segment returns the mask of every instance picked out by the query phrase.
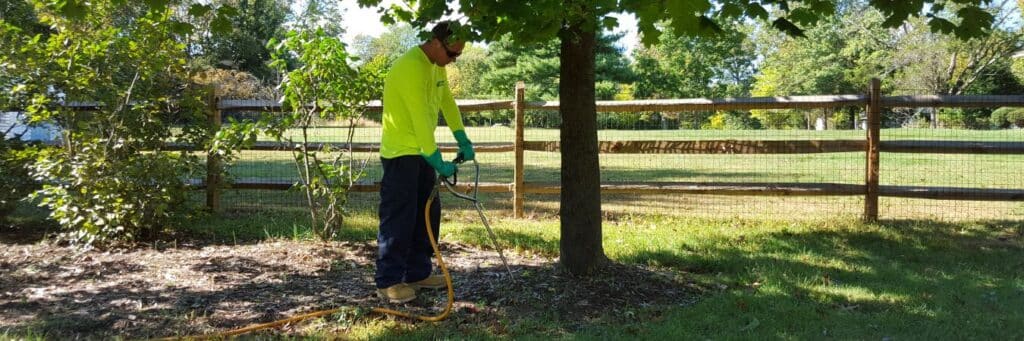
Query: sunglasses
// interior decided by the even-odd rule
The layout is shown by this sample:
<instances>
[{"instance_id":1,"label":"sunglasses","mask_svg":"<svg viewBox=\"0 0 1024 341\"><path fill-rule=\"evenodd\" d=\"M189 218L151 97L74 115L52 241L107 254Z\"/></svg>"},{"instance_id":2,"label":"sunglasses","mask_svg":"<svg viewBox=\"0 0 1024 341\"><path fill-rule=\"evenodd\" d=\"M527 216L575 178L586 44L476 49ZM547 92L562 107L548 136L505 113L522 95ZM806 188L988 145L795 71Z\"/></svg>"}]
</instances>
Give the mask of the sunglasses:
<instances>
[{"instance_id":1,"label":"sunglasses","mask_svg":"<svg viewBox=\"0 0 1024 341\"><path fill-rule=\"evenodd\" d=\"M448 46L443 40L439 40L446 53L449 58L453 60L461 55L461 51L452 51Z\"/></svg>"}]
</instances>

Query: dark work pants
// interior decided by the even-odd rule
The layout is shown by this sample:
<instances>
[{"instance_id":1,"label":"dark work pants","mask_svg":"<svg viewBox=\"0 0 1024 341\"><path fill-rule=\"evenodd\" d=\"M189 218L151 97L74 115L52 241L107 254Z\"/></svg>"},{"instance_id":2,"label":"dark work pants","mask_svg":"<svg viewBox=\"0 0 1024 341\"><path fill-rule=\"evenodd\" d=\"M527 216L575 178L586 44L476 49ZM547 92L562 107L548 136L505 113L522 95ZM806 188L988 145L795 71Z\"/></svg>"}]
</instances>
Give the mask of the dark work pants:
<instances>
[{"instance_id":1,"label":"dark work pants","mask_svg":"<svg viewBox=\"0 0 1024 341\"><path fill-rule=\"evenodd\" d=\"M380 192L378 246L375 281L378 288L385 288L401 283L411 283L427 278L432 272L431 258L433 253L425 227L424 211L425 205L435 185L436 173L423 157L418 156L403 156L392 159L382 159L383 171ZM432 231L436 239L438 235L440 220L440 198L435 198L430 208Z\"/></svg>"}]
</instances>

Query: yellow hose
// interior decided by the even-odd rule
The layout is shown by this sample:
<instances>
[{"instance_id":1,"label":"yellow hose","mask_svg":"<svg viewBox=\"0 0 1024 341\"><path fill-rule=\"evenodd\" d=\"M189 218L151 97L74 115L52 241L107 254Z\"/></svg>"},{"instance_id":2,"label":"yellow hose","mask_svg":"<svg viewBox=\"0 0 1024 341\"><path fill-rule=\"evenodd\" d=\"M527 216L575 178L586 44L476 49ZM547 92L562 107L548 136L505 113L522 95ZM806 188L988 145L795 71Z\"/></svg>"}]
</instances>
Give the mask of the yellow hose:
<instances>
[{"instance_id":1,"label":"yellow hose","mask_svg":"<svg viewBox=\"0 0 1024 341\"><path fill-rule=\"evenodd\" d=\"M432 231L430 211L430 206L438 192L436 185L434 190L426 202L425 211L425 220L428 237L446 282L448 298L446 308L437 316L427 316L412 314L395 310L377 307L371 309L372 312L431 322L437 322L446 319L450 314L454 301L454 292L451 277L441 255L440 251ZM259 330L272 328L303 320L332 314L338 312L344 308L335 308L333 309L321 310L294 316L279 320L265 323L257 324L218 333L176 337L168 337L159 340L200 339L219 339L243 334Z\"/></svg>"}]
</instances>

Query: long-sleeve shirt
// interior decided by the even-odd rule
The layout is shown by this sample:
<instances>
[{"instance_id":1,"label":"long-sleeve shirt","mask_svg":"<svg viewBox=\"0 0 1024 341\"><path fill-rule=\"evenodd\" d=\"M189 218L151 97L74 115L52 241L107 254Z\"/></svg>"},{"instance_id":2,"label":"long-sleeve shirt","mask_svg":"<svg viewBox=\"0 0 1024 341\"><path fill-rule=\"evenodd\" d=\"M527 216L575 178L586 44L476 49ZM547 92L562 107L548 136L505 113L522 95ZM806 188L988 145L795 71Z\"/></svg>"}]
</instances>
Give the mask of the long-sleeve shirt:
<instances>
[{"instance_id":1,"label":"long-sleeve shirt","mask_svg":"<svg viewBox=\"0 0 1024 341\"><path fill-rule=\"evenodd\" d=\"M432 63L420 47L415 47L398 58L393 64L385 79L383 98L383 112L382 119L383 129L380 156L388 159L410 155L431 155L438 148L433 134L438 122L438 111L442 112L447 123L452 132L464 129L461 115L452 96L447 80L446 69Z\"/></svg>"}]
</instances>

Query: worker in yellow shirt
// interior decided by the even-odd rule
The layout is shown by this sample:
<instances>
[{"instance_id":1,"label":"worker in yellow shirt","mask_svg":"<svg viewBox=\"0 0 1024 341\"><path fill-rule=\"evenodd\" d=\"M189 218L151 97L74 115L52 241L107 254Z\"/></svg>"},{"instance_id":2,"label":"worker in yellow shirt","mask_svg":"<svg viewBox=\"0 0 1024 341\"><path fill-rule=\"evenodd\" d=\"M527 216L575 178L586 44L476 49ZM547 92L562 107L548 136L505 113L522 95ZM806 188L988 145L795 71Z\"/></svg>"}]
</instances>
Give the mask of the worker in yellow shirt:
<instances>
[{"instance_id":1,"label":"worker in yellow shirt","mask_svg":"<svg viewBox=\"0 0 1024 341\"><path fill-rule=\"evenodd\" d=\"M443 160L434 137L440 111L458 143L459 151L465 160L474 160L473 147L465 132L461 115L450 91L444 66L455 61L464 48L464 41L449 41L452 34L450 23L442 21L432 29L432 38L402 55L393 64L386 77L383 96L382 139L380 153L383 169L380 191L378 249L375 280L379 296L391 302L400 303L413 300L417 290L425 288L438 289L446 287L442 276L433 274L431 259L433 252L426 232L424 206L433 189L437 174L447 177L456 173L456 165ZM438 235L440 219L440 199L436 198L429 209L434 236Z\"/></svg>"}]
</instances>

